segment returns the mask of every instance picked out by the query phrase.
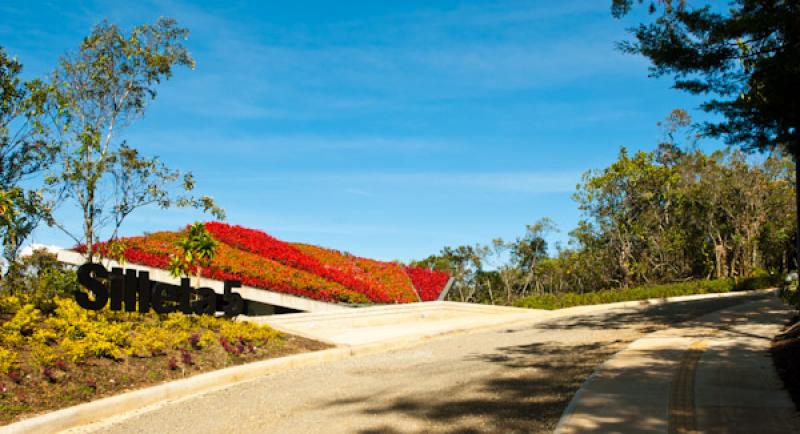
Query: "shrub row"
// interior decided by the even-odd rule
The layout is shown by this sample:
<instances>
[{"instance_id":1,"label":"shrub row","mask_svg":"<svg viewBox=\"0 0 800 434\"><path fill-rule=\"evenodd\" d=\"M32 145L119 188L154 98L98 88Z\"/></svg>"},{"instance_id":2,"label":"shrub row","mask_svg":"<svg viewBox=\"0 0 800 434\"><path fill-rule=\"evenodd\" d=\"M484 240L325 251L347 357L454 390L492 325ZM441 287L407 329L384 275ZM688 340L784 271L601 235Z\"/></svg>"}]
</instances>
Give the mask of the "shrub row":
<instances>
[{"instance_id":1,"label":"shrub row","mask_svg":"<svg viewBox=\"0 0 800 434\"><path fill-rule=\"evenodd\" d=\"M550 310L583 305L589 305L641 300L699 294L718 293L759 289L777 286L782 280L782 276L777 275L773 276L761 274L737 281L733 279L705 280L698 280L685 282L642 286L624 289L609 289L584 293L568 292L533 295L516 301L514 306L529 308Z\"/></svg>"},{"instance_id":2,"label":"shrub row","mask_svg":"<svg viewBox=\"0 0 800 434\"><path fill-rule=\"evenodd\" d=\"M119 360L129 357L151 357L173 351L199 349L222 341L253 348L275 343L280 340L278 332L268 327L209 316L189 316L178 313L164 315L117 312L107 310L90 311L80 308L74 300L58 297L53 300L57 308L49 315L42 312L22 297L14 296L0 297L0 314L8 318L0 327L0 374L7 374L19 368L23 362L42 367L49 367L65 361L76 363L91 357L102 357ZM19 354L28 354L27 360L22 360Z\"/></svg>"}]
</instances>

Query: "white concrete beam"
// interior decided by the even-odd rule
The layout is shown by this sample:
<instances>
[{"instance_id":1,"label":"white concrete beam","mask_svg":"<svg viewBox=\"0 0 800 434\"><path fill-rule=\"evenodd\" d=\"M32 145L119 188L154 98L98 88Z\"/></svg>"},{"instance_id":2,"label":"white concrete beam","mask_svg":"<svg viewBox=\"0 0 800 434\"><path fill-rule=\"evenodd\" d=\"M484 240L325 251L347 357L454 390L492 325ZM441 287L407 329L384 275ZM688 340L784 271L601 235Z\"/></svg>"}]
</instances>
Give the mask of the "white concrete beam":
<instances>
[{"instance_id":1,"label":"white concrete beam","mask_svg":"<svg viewBox=\"0 0 800 434\"><path fill-rule=\"evenodd\" d=\"M235 289L244 299L276 306L280 306L305 312L317 312L348 311L354 309L349 306L319 301L244 285ZM131 263L126 263L122 265L115 261L105 258L101 263L108 268L116 267L148 271L151 280L172 284L180 285L180 278L173 277L167 270ZM85 262L84 256L76 251L68 250L58 250L56 253L59 261L68 264L79 266ZM223 281L201 277L199 286L211 288L219 294L223 294L224 286Z\"/></svg>"}]
</instances>

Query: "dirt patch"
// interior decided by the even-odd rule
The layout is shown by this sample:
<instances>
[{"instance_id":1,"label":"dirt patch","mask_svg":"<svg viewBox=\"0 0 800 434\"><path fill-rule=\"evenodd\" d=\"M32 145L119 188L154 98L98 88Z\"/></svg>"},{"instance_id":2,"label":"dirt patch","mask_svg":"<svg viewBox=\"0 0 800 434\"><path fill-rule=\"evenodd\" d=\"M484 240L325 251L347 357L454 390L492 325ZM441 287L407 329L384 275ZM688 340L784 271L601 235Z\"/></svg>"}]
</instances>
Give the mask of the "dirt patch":
<instances>
[{"instance_id":1,"label":"dirt patch","mask_svg":"<svg viewBox=\"0 0 800 434\"><path fill-rule=\"evenodd\" d=\"M777 371L784 384L784 386L790 394L797 409L800 411L800 316L795 316L788 323L785 331L774 338L771 349L772 358Z\"/></svg>"},{"instance_id":2,"label":"dirt patch","mask_svg":"<svg viewBox=\"0 0 800 434\"><path fill-rule=\"evenodd\" d=\"M191 348L150 357L129 357L120 361L99 357L91 357L76 363L60 361L46 368L36 367L24 362L30 355L22 354L22 368L10 372L0 378L0 424L7 424L34 415L129 391L231 366L299 353L330 348L326 344L295 336L283 334L264 346L247 348L239 354L229 352L220 345L211 345L205 348Z\"/></svg>"}]
</instances>

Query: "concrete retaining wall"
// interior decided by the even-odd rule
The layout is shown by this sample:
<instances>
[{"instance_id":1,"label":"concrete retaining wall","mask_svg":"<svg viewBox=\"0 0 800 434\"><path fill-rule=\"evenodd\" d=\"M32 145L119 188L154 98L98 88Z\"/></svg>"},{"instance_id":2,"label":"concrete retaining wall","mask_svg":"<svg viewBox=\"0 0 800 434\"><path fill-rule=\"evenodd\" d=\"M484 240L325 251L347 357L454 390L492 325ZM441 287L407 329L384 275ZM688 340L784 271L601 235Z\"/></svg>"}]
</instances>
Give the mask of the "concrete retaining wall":
<instances>
[{"instance_id":1,"label":"concrete retaining wall","mask_svg":"<svg viewBox=\"0 0 800 434\"><path fill-rule=\"evenodd\" d=\"M279 306L306 312L351 311L352 307L303 298L248 286L242 286L236 290L244 299L275 306ZM180 285L180 279L172 276L168 271L152 267L129 263L122 265L112 260L106 259L101 262L107 268L116 267L148 271L151 280ZM80 253L69 250L60 250L55 252L61 262L73 265L82 265L86 259ZM201 277L200 286L210 288L219 294L223 294L223 281Z\"/></svg>"}]
</instances>

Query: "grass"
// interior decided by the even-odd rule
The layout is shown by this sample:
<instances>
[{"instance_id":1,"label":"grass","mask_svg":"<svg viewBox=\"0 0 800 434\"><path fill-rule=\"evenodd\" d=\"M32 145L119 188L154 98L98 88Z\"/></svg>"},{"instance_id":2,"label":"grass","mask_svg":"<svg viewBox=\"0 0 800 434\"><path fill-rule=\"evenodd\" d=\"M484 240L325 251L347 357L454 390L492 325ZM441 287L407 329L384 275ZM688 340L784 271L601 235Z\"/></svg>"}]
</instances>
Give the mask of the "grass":
<instances>
[{"instance_id":1,"label":"grass","mask_svg":"<svg viewBox=\"0 0 800 434\"><path fill-rule=\"evenodd\" d=\"M0 424L8 424L25 416L61 408L162 382L188 377L200 373L240 364L302 352L327 348L324 344L294 336L282 334L269 327L209 316L190 316L177 313L164 315L103 311L95 312L83 310L70 298L56 298L53 312L44 313L22 297L0 297Z\"/></svg>"},{"instance_id":2,"label":"grass","mask_svg":"<svg viewBox=\"0 0 800 434\"><path fill-rule=\"evenodd\" d=\"M776 286L781 280L782 276L759 275L737 281L730 279L708 280L698 280L686 282L641 286L624 289L609 289L584 293L569 292L553 293L529 296L516 301L514 305L519 307L550 310L585 305L589 305L672 297L690 295L761 289Z\"/></svg>"}]
</instances>

